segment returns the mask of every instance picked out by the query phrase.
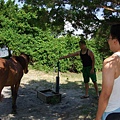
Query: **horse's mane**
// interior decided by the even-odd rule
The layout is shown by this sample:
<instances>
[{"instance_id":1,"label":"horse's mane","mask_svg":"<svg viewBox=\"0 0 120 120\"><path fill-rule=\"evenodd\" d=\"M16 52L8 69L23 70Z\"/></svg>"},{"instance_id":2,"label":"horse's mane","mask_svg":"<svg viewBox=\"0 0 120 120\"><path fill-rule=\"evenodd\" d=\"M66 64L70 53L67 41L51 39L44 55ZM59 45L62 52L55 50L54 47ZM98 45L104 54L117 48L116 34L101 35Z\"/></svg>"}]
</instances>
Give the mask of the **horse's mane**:
<instances>
[{"instance_id":1,"label":"horse's mane","mask_svg":"<svg viewBox=\"0 0 120 120\"><path fill-rule=\"evenodd\" d=\"M23 71L26 67L26 62L24 58L25 57L19 56L15 56L15 60L19 62L21 65L23 69Z\"/></svg>"}]
</instances>

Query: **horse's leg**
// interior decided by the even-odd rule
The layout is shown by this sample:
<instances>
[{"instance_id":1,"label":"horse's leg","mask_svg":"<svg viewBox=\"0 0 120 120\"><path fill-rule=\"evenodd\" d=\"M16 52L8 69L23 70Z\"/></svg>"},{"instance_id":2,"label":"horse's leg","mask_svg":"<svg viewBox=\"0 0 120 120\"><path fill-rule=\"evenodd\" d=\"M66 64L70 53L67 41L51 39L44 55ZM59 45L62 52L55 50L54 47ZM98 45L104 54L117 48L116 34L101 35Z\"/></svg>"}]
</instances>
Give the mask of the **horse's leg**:
<instances>
[{"instance_id":1,"label":"horse's leg","mask_svg":"<svg viewBox=\"0 0 120 120\"><path fill-rule=\"evenodd\" d=\"M0 102L2 102L4 95L2 93L0 96Z\"/></svg>"},{"instance_id":2,"label":"horse's leg","mask_svg":"<svg viewBox=\"0 0 120 120\"><path fill-rule=\"evenodd\" d=\"M1 102L4 96L4 95L1 94L2 90L4 87L5 83L1 81L0 82L0 102Z\"/></svg>"},{"instance_id":3,"label":"horse's leg","mask_svg":"<svg viewBox=\"0 0 120 120\"><path fill-rule=\"evenodd\" d=\"M0 102L2 102L4 96L5 95L1 94L2 90L0 90Z\"/></svg>"},{"instance_id":4,"label":"horse's leg","mask_svg":"<svg viewBox=\"0 0 120 120\"><path fill-rule=\"evenodd\" d=\"M3 87L4 89L5 84L7 81L8 76L7 71L5 75L4 74L0 74L0 102L1 102L4 96L4 95L1 94ZM0 73L2 73L1 70Z\"/></svg>"},{"instance_id":5,"label":"horse's leg","mask_svg":"<svg viewBox=\"0 0 120 120\"><path fill-rule=\"evenodd\" d=\"M12 98L12 113L16 113L16 109L15 98L15 86L13 86L15 85L11 86Z\"/></svg>"},{"instance_id":6,"label":"horse's leg","mask_svg":"<svg viewBox=\"0 0 120 120\"><path fill-rule=\"evenodd\" d=\"M12 96L12 113L16 113L17 111L16 110L17 108L16 103L18 90L20 83L17 84L13 86L11 86Z\"/></svg>"},{"instance_id":7,"label":"horse's leg","mask_svg":"<svg viewBox=\"0 0 120 120\"><path fill-rule=\"evenodd\" d=\"M12 107L13 111L11 112L15 111L16 108L15 103L15 85L11 86L12 98Z\"/></svg>"}]
</instances>

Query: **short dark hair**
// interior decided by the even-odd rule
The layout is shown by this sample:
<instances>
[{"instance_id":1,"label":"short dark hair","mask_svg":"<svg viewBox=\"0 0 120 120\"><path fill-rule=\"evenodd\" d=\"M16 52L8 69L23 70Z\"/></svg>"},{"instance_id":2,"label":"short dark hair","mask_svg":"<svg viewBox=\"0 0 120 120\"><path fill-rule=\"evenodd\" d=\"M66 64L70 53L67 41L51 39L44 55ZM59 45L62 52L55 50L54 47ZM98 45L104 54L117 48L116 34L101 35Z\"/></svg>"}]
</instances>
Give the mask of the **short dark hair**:
<instances>
[{"instance_id":1,"label":"short dark hair","mask_svg":"<svg viewBox=\"0 0 120 120\"><path fill-rule=\"evenodd\" d=\"M79 43L79 45L82 44L86 45L86 42L84 40L80 40Z\"/></svg>"},{"instance_id":2,"label":"short dark hair","mask_svg":"<svg viewBox=\"0 0 120 120\"><path fill-rule=\"evenodd\" d=\"M120 44L120 24L115 24L111 26L110 33L112 37L113 38L117 38Z\"/></svg>"}]
</instances>

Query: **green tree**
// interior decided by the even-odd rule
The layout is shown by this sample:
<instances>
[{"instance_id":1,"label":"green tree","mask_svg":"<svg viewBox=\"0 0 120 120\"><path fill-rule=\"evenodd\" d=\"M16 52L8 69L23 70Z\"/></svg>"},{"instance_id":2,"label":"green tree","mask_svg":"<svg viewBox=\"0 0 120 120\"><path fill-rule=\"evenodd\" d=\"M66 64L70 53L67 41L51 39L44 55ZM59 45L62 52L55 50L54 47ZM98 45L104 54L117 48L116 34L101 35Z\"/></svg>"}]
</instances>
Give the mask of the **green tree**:
<instances>
[{"instance_id":1,"label":"green tree","mask_svg":"<svg viewBox=\"0 0 120 120\"><path fill-rule=\"evenodd\" d=\"M24 1L27 5L31 5L33 8L40 9L41 12L38 12L40 17L37 18L41 18L38 20L40 24L43 19L41 27L43 25L44 25L44 29L49 26L54 34L56 34L64 32L64 26L66 22L67 21L71 23L74 30L82 29L83 31L84 32L79 35L82 36L83 36L88 39L89 35L97 39L96 44L96 48L97 47L100 53L101 51L104 57L107 54L108 46L105 41L109 33L109 31L110 25L118 23L120 23L120 4L119 0L81 0L83 1L77 0L26 0ZM71 34L73 34L73 31L68 31L70 30L66 31ZM101 45L99 46L97 46L97 45ZM106 48L107 48L107 49L103 49ZM46 25L47 23L47 27Z\"/></svg>"},{"instance_id":2,"label":"green tree","mask_svg":"<svg viewBox=\"0 0 120 120\"><path fill-rule=\"evenodd\" d=\"M119 0L109 0L111 1L103 0L81 0L83 1L75 0L36 0L25 0L25 4L29 4L35 7L43 9L46 9L47 13L47 17L45 19L44 17L45 23L47 22L48 24L48 17L49 19L49 23L51 23L51 27L56 29L52 29L54 30L58 30L58 32L60 32L64 29L65 21L69 21L75 29L83 29L86 36L90 34L93 35L95 35L94 34L98 28L107 26L114 23L118 23L119 22L120 14L120 4ZM103 12L101 15L103 18L102 20L98 18L97 14L102 8ZM56 26L60 26L56 28ZM42 11L43 13L45 12L43 11ZM46 14L45 15L46 17Z\"/></svg>"},{"instance_id":3,"label":"green tree","mask_svg":"<svg viewBox=\"0 0 120 120\"><path fill-rule=\"evenodd\" d=\"M1 8L0 15L0 44L1 46L5 44L9 46L9 48L13 50L15 54L22 52L28 53L28 54L32 55L34 62L34 67L38 69L42 69L49 70L53 68L56 64L58 60L59 57L78 50L79 49L78 42L81 37L76 37L71 35L71 32L70 32L62 37L57 37L59 32L63 31L65 21L68 21L72 23L76 24L77 18L75 18L77 12L73 10L72 12L72 6L76 3L73 3L77 1L68 1L62 5L61 2L59 5L58 2L54 5L54 1L50 1L44 0L42 4L41 1L36 1L39 2L38 7L35 2L35 4L29 5L25 4L22 8L18 8L18 6L13 3L15 2L10 0L5 3L3 0L1 0L0 3L0 10ZM92 31L93 30L91 27L91 31L93 35L94 33L94 39L87 41L88 46L89 45L90 49L92 49L95 54L96 58L96 66L97 70L101 70L101 63L103 58L106 57L105 49L103 48L106 48L104 42L106 36L107 36L109 32L108 28L110 27L106 24L102 24L102 22L101 22L97 25L99 25L99 30L97 27L95 28L96 32ZM82 67L79 56L78 57L74 57L69 59L62 60L61 63L61 70L63 71L70 70L68 71L80 72ZM81 21L84 16L85 12L88 8L83 6L84 10L86 8L86 10L81 11L82 8L78 9L78 14L82 14L80 19ZM88 18L84 18L82 22L83 26L79 26L81 27L86 26L84 31L88 36L89 32L87 33L85 29L86 29L88 23L83 23L88 20ZM71 7L70 5L68 10L64 5L69 3L69 6L71 2ZM86 6L87 6L88 2L86 2ZM98 51L102 51L103 52L98 52ZM76 9L77 11L77 7L75 7ZM63 21L59 20L62 19ZM87 12L86 15L87 17ZM74 16L73 18L71 17ZM98 35L100 34L101 36Z\"/></svg>"}]
</instances>

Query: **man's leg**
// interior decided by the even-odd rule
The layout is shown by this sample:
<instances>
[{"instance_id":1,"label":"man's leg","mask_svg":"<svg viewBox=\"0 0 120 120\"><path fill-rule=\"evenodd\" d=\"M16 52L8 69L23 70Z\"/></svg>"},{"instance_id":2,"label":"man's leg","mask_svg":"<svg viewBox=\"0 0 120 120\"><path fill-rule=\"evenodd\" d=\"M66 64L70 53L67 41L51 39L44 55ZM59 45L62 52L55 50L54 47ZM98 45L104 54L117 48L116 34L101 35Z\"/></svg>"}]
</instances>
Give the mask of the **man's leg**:
<instances>
[{"instance_id":1,"label":"man's leg","mask_svg":"<svg viewBox=\"0 0 120 120\"><path fill-rule=\"evenodd\" d=\"M89 96L88 92L89 86L89 76L86 68L83 68L83 76L85 87L85 95L80 98L82 99L90 97Z\"/></svg>"},{"instance_id":2,"label":"man's leg","mask_svg":"<svg viewBox=\"0 0 120 120\"><path fill-rule=\"evenodd\" d=\"M89 98L88 89L89 91L89 83L84 83L85 85L85 95L82 96L81 99Z\"/></svg>"},{"instance_id":3,"label":"man's leg","mask_svg":"<svg viewBox=\"0 0 120 120\"><path fill-rule=\"evenodd\" d=\"M89 88L89 84L87 83L85 83L85 96L89 96L88 92Z\"/></svg>"},{"instance_id":4,"label":"man's leg","mask_svg":"<svg viewBox=\"0 0 120 120\"><path fill-rule=\"evenodd\" d=\"M99 98L99 95L98 86L96 82L92 82L94 83L94 87L97 95Z\"/></svg>"},{"instance_id":5,"label":"man's leg","mask_svg":"<svg viewBox=\"0 0 120 120\"><path fill-rule=\"evenodd\" d=\"M99 97L99 94L97 82L96 71L94 69L94 73L90 74L90 78L91 78L94 85L95 90L98 97Z\"/></svg>"}]
</instances>

